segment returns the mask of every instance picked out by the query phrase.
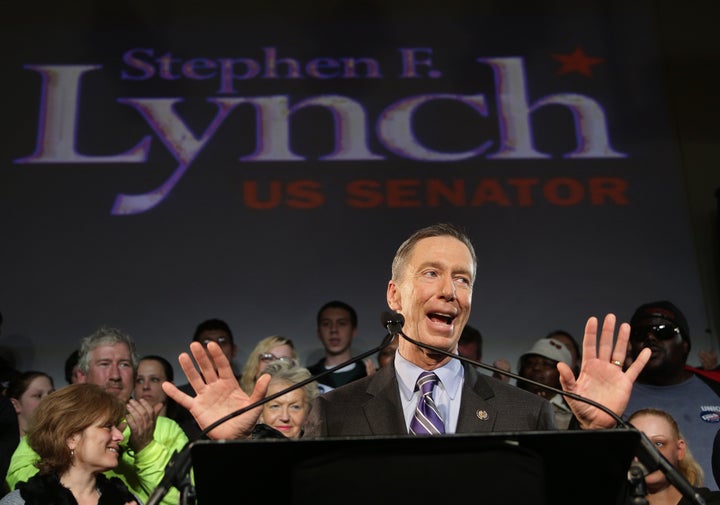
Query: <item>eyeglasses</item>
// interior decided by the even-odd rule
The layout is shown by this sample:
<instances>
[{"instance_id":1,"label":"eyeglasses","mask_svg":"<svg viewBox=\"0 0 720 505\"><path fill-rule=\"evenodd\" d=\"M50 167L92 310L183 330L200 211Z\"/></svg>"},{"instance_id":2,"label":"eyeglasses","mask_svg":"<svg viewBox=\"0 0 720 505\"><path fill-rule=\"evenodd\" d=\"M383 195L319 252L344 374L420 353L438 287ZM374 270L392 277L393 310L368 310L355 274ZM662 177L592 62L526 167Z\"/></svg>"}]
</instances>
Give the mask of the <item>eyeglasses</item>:
<instances>
[{"instance_id":1,"label":"eyeglasses","mask_svg":"<svg viewBox=\"0 0 720 505\"><path fill-rule=\"evenodd\" d=\"M667 340L674 339L677 335L681 335L678 327L668 324L660 324L658 325L648 325L632 329L630 337L632 341L639 343L645 341L649 334L653 334L657 340Z\"/></svg>"},{"instance_id":2,"label":"eyeglasses","mask_svg":"<svg viewBox=\"0 0 720 505\"><path fill-rule=\"evenodd\" d=\"M260 361L270 362L271 361L281 361L291 363L295 362L294 361L294 359L285 356L279 357L271 353L264 353L259 356Z\"/></svg>"},{"instance_id":3,"label":"eyeglasses","mask_svg":"<svg viewBox=\"0 0 720 505\"><path fill-rule=\"evenodd\" d=\"M208 338L201 341L202 344L205 348L210 342L214 342L221 346L228 344L230 344L230 339L226 337L219 337L216 339L210 339Z\"/></svg>"}]
</instances>

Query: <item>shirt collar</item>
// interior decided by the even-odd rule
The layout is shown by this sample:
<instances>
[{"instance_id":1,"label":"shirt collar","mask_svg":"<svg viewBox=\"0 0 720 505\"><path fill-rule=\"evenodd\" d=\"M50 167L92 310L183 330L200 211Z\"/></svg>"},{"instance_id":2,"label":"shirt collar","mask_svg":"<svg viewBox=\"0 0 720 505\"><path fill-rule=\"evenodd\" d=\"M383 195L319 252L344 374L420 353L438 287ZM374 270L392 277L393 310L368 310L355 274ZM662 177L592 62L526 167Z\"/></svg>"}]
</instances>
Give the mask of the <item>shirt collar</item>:
<instances>
[{"instance_id":1,"label":"shirt collar","mask_svg":"<svg viewBox=\"0 0 720 505\"><path fill-rule=\"evenodd\" d=\"M398 352L396 352L394 364L401 394L408 401L412 398L418 377L424 370L406 359ZM450 399L454 399L459 393L462 385L464 374L464 370L459 360L451 359L445 365L433 371L438 377L443 387L447 393Z\"/></svg>"},{"instance_id":2,"label":"shirt collar","mask_svg":"<svg viewBox=\"0 0 720 505\"><path fill-rule=\"evenodd\" d=\"M561 409L567 411L567 412L571 412L571 410L565 401L562 395L558 394L555 394L549 401L550 403L555 405Z\"/></svg>"}]
</instances>

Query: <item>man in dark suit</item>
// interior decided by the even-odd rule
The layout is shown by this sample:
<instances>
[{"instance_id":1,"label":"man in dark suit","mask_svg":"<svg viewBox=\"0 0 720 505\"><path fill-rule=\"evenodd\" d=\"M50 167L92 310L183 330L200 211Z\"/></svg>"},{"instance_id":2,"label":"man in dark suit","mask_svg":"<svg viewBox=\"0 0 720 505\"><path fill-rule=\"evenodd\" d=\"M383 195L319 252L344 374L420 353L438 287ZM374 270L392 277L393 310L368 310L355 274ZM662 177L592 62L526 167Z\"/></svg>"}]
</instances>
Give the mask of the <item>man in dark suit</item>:
<instances>
[{"instance_id":1,"label":"man in dark suit","mask_svg":"<svg viewBox=\"0 0 720 505\"><path fill-rule=\"evenodd\" d=\"M471 368L443 354L432 352L401 338L393 364L368 377L346 385L318 398L306 425L305 436L401 435L409 433L421 393L415 388L419 373L433 371L439 380L432 390L433 408L443 424L441 433L550 429L554 427L551 409L545 400L498 381L478 374ZM460 335L469 318L476 267L476 256L471 242L461 230L449 224L436 224L417 231L399 247L392 264L392 277L387 286L387 301L390 308L404 317L403 332L417 341L455 353ZM621 324L615 341L615 316L609 313L604 320L598 343L598 320L590 317L585 330L583 371L577 379L565 363L558 364L563 389L599 402L620 415L624 410L634 381L649 358L649 353L642 352L633 364L623 371L630 325ZM217 374L201 345L191 344L191 351L200 368L199 372L186 352L178 360L198 395L194 399L182 393L170 383L163 384L164 391L193 414L200 426L207 426L225 415L263 398L269 377L260 377L250 398L240 390L219 348L211 343L207 350L218 365ZM211 438L243 438L249 436L260 413L257 409L220 425L209 434ZM605 428L615 425L614 418L583 402L569 401L572 410L582 428Z\"/></svg>"},{"instance_id":2,"label":"man in dark suit","mask_svg":"<svg viewBox=\"0 0 720 505\"><path fill-rule=\"evenodd\" d=\"M305 425L305 437L350 436L390 436L408 433L408 423L403 416L400 385L396 376L395 367L392 363L367 380L361 380L346 386L339 393L330 392L318 398ZM539 397L480 374L471 366L462 365L464 379L460 395L462 399L457 418L457 425L452 431L459 433L471 433L554 429L553 415L549 403ZM451 433L450 428L446 427L446 433Z\"/></svg>"}]
</instances>

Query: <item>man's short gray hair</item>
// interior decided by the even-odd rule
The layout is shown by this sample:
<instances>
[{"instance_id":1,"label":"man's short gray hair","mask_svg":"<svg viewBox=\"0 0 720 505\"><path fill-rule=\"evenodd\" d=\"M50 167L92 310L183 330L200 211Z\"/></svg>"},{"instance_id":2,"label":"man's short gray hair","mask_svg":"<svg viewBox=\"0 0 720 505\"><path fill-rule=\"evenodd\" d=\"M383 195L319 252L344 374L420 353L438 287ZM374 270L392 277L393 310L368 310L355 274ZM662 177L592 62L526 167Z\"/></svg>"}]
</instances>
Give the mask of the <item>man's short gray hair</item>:
<instances>
[{"instance_id":1,"label":"man's short gray hair","mask_svg":"<svg viewBox=\"0 0 720 505\"><path fill-rule=\"evenodd\" d=\"M116 328L105 326L101 326L90 335L84 338L81 342L78 361L78 370L85 374L89 372L90 352L100 346L111 346L120 343L126 344L130 352L133 371L137 370L139 358L135 346L133 339L127 334Z\"/></svg>"}]
</instances>

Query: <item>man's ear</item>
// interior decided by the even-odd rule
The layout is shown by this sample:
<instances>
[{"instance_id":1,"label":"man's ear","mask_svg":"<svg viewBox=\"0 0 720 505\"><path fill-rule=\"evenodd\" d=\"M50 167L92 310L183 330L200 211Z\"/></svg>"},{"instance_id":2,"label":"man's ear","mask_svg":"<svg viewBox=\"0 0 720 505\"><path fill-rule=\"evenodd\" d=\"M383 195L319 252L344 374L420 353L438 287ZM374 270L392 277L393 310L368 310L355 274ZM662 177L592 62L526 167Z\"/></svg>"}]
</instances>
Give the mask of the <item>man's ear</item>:
<instances>
[{"instance_id":1,"label":"man's ear","mask_svg":"<svg viewBox=\"0 0 720 505\"><path fill-rule=\"evenodd\" d=\"M388 285L386 296L388 306L395 312L399 312L402 310L402 306L400 292L399 288L394 280L389 280Z\"/></svg>"},{"instance_id":2,"label":"man's ear","mask_svg":"<svg viewBox=\"0 0 720 505\"><path fill-rule=\"evenodd\" d=\"M85 373L79 370L77 372L77 382L80 383L87 383L88 381L88 375Z\"/></svg>"}]
</instances>

